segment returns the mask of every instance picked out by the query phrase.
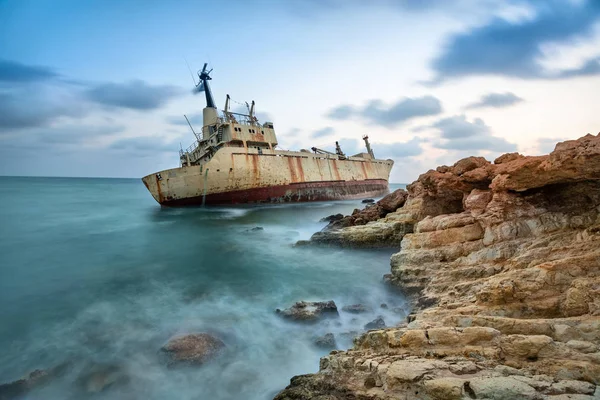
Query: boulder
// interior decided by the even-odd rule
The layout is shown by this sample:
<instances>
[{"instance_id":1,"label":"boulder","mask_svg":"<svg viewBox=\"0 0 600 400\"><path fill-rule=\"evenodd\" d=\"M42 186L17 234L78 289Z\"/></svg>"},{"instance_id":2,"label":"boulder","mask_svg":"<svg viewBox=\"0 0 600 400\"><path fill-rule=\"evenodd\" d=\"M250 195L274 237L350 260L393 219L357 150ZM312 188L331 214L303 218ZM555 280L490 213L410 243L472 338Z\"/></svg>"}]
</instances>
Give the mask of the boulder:
<instances>
[{"instance_id":1,"label":"boulder","mask_svg":"<svg viewBox=\"0 0 600 400\"><path fill-rule=\"evenodd\" d=\"M178 364L184 364L201 365L212 359L221 353L224 349L225 345L221 340L206 333L197 333L173 337L161 348L161 352L167 357L167 362L169 365Z\"/></svg>"},{"instance_id":2,"label":"boulder","mask_svg":"<svg viewBox=\"0 0 600 400\"><path fill-rule=\"evenodd\" d=\"M338 316L338 310L334 300L319 302L311 302L301 301L294 304L290 307L286 309L277 309L275 313L286 319L299 322L316 322L324 318Z\"/></svg>"},{"instance_id":3,"label":"boulder","mask_svg":"<svg viewBox=\"0 0 600 400\"><path fill-rule=\"evenodd\" d=\"M336 348L336 344L335 337L333 333L327 333L327 334L317 337L314 339L314 343L317 347L330 350Z\"/></svg>"},{"instance_id":4,"label":"boulder","mask_svg":"<svg viewBox=\"0 0 600 400\"><path fill-rule=\"evenodd\" d=\"M380 200L376 203L386 214L395 211L399 208L403 206L406 201L408 194L404 189L398 189L393 192L387 195Z\"/></svg>"},{"instance_id":5,"label":"boulder","mask_svg":"<svg viewBox=\"0 0 600 400\"><path fill-rule=\"evenodd\" d=\"M364 329L367 330L373 330L385 328L386 326L384 319L381 317L379 317L374 320L366 324L365 323Z\"/></svg>"}]
</instances>

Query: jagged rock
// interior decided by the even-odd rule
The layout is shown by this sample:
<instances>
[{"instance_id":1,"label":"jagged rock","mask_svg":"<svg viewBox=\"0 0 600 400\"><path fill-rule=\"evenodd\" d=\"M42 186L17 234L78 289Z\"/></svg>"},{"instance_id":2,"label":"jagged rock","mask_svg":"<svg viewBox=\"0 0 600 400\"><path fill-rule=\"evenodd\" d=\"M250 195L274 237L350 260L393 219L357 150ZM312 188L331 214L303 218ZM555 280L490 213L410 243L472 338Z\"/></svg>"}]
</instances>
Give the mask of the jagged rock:
<instances>
[{"instance_id":1,"label":"jagged rock","mask_svg":"<svg viewBox=\"0 0 600 400\"><path fill-rule=\"evenodd\" d=\"M333 333L328 333L322 336L314 338L314 344L318 347L326 349L334 349L336 348L336 344L335 337Z\"/></svg>"},{"instance_id":2,"label":"jagged rock","mask_svg":"<svg viewBox=\"0 0 600 400\"><path fill-rule=\"evenodd\" d=\"M402 207L406 200L408 193L402 189L398 189L383 198L377 202L367 206L364 210L355 209L351 215L338 219L332 221L320 232L315 233L311 238L311 242L315 244L326 245L332 245L352 247L385 247L389 245L398 245L405 232L412 231L412 224L398 223L383 230L378 226L372 226L373 222L378 222L380 219ZM381 232L376 240L367 239L377 231ZM360 228L352 232L352 228L357 228L364 227L364 231ZM301 246L307 243L300 243Z\"/></svg>"},{"instance_id":3,"label":"jagged rock","mask_svg":"<svg viewBox=\"0 0 600 400\"><path fill-rule=\"evenodd\" d=\"M377 317L376 319L366 324L365 323L364 329L366 330L381 329L385 327L386 325L384 319L381 317Z\"/></svg>"},{"instance_id":4,"label":"jagged rock","mask_svg":"<svg viewBox=\"0 0 600 400\"><path fill-rule=\"evenodd\" d=\"M320 372L293 382L278 398L312 388L322 398L350 398L380 400L395 398L455 399L474 398L503 399L584 399L600 393L600 238L600 134L560 143L550 155L533 157L510 154L497 158L494 164L472 157L461 160L451 167L443 166L423 174L407 188L409 194L403 207L374 222L338 230L337 239L324 238L335 243L361 243L382 240L382 232L397 224L411 225L411 230L402 233L400 251L391 257L391 273L385 281L400 287L413 308L405 327L376 327L355 340L353 350L333 353L321 359Z\"/></svg>"},{"instance_id":5,"label":"jagged rock","mask_svg":"<svg viewBox=\"0 0 600 400\"><path fill-rule=\"evenodd\" d=\"M332 301L320 302L311 302L301 301L296 303L289 308L281 310L277 308L276 312L282 317L293 321L310 322L317 322L317 321L327 317L338 316L338 311L335 302L331 300Z\"/></svg>"},{"instance_id":6,"label":"jagged rock","mask_svg":"<svg viewBox=\"0 0 600 400\"><path fill-rule=\"evenodd\" d=\"M370 312L372 311L372 309L362 304L352 304L354 305L349 305L342 307L342 311L355 314Z\"/></svg>"},{"instance_id":7,"label":"jagged rock","mask_svg":"<svg viewBox=\"0 0 600 400\"><path fill-rule=\"evenodd\" d=\"M226 346L221 340L206 333L198 333L174 337L167 342L160 350L166 356L168 365L181 364L201 365L212 359L221 353Z\"/></svg>"},{"instance_id":8,"label":"jagged rock","mask_svg":"<svg viewBox=\"0 0 600 400\"><path fill-rule=\"evenodd\" d=\"M333 214L328 216L321 219L320 218L320 222L332 222L342 220L340 219L344 218L344 215L340 213L336 214Z\"/></svg>"},{"instance_id":9,"label":"jagged rock","mask_svg":"<svg viewBox=\"0 0 600 400\"><path fill-rule=\"evenodd\" d=\"M387 195L380 200L376 203L386 214L395 211L399 208L403 206L406 201L408 194L404 189L398 189L393 192Z\"/></svg>"}]
</instances>

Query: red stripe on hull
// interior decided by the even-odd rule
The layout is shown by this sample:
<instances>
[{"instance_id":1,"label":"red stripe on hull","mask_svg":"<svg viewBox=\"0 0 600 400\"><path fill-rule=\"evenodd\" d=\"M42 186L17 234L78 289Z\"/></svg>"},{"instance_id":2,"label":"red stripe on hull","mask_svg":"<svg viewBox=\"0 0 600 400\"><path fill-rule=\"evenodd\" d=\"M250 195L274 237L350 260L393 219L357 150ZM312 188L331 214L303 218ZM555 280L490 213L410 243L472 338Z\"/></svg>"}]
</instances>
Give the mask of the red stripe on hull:
<instances>
[{"instance_id":1,"label":"red stripe on hull","mask_svg":"<svg viewBox=\"0 0 600 400\"><path fill-rule=\"evenodd\" d=\"M203 196L170 200L166 200L160 205L169 206L179 206L200 205L204 204L211 205L257 203L269 203L302 202L334 200L342 200L381 196L389 192L388 181L380 179L372 179L374 180L348 181L310 182L268 187L264 187L251 189L210 194Z\"/></svg>"}]
</instances>

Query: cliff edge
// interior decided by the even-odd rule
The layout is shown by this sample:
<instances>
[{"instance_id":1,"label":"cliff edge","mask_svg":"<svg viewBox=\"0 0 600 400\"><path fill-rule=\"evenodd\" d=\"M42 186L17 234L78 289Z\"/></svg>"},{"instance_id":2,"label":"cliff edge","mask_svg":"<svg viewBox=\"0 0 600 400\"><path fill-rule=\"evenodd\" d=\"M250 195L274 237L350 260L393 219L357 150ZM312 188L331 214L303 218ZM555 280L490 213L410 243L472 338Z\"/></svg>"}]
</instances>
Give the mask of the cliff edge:
<instances>
[{"instance_id":1,"label":"cliff edge","mask_svg":"<svg viewBox=\"0 0 600 400\"><path fill-rule=\"evenodd\" d=\"M600 134L557 144L553 152L545 156L527 157L514 153L503 155L491 163L480 157L470 157L425 173L407 187L408 197L400 208L371 223L318 233L310 240L319 243L364 246L396 244L401 250L391 257L391 273L385 279L403 290L413 304L413 311L403 326L370 331L358 338L353 349L333 352L321 359L319 373L293 377L291 383L276 399L516 399L600 399L600 304Z\"/></svg>"}]
</instances>

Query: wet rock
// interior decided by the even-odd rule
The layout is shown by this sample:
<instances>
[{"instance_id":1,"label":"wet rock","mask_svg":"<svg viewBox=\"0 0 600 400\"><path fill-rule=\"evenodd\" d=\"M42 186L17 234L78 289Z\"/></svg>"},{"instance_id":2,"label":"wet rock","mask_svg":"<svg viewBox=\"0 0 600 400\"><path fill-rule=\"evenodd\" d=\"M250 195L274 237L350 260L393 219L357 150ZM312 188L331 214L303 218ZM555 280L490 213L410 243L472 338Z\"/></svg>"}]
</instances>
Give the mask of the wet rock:
<instances>
[{"instance_id":1,"label":"wet rock","mask_svg":"<svg viewBox=\"0 0 600 400\"><path fill-rule=\"evenodd\" d=\"M263 227L257 226L258 227L254 227L250 229L247 229L246 232L256 232L263 231L264 229Z\"/></svg>"},{"instance_id":2,"label":"wet rock","mask_svg":"<svg viewBox=\"0 0 600 400\"><path fill-rule=\"evenodd\" d=\"M379 317L374 320L366 324L365 323L364 329L367 330L373 330L385 328L386 326L384 319L381 317Z\"/></svg>"},{"instance_id":3,"label":"wet rock","mask_svg":"<svg viewBox=\"0 0 600 400\"><path fill-rule=\"evenodd\" d=\"M161 348L161 352L166 356L168 365L179 364L187 364L200 365L212 359L221 353L225 349L225 344L219 339L205 333L198 333L178 336L171 339Z\"/></svg>"},{"instance_id":4,"label":"wet rock","mask_svg":"<svg viewBox=\"0 0 600 400\"><path fill-rule=\"evenodd\" d=\"M342 220L340 219L344 218L344 215L340 213L336 214L333 214L326 217L320 219L320 222L327 222L331 223L332 222Z\"/></svg>"},{"instance_id":5,"label":"wet rock","mask_svg":"<svg viewBox=\"0 0 600 400\"><path fill-rule=\"evenodd\" d=\"M65 372L69 365L68 363L63 363L56 367L44 370L45 369L37 369L33 371L26 376L10 383L0 384L0 400L7 400L18 399L25 395L30 391L41 386L42 386L61 375Z\"/></svg>"},{"instance_id":6,"label":"wet rock","mask_svg":"<svg viewBox=\"0 0 600 400\"><path fill-rule=\"evenodd\" d=\"M78 382L85 392L90 393L98 393L116 385L128 382L129 378L126 374L123 368L117 365L94 365L85 369L78 379Z\"/></svg>"},{"instance_id":7,"label":"wet rock","mask_svg":"<svg viewBox=\"0 0 600 400\"><path fill-rule=\"evenodd\" d=\"M373 311L371 308L366 306L362 304L356 304L352 305L349 305L342 307L342 311L355 314L371 312Z\"/></svg>"},{"instance_id":8,"label":"wet rock","mask_svg":"<svg viewBox=\"0 0 600 400\"><path fill-rule=\"evenodd\" d=\"M293 321L306 322L316 322L324 318L329 317L338 316L338 311L335 302L331 300L332 301L318 302L311 302L301 301L296 303L289 308L281 310L277 308L276 313L282 317Z\"/></svg>"},{"instance_id":9,"label":"wet rock","mask_svg":"<svg viewBox=\"0 0 600 400\"><path fill-rule=\"evenodd\" d=\"M380 308L385 309L389 308L387 307L389 306L385 303L381 303L380 306Z\"/></svg>"},{"instance_id":10,"label":"wet rock","mask_svg":"<svg viewBox=\"0 0 600 400\"><path fill-rule=\"evenodd\" d=\"M318 347L325 349L335 349L337 345L336 344L335 337L333 333L327 333L327 334L315 338L314 340L314 344Z\"/></svg>"},{"instance_id":11,"label":"wet rock","mask_svg":"<svg viewBox=\"0 0 600 400\"><path fill-rule=\"evenodd\" d=\"M361 201L363 202L362 203L366 204L373 203L376 201L373 199L365 199Z\"/></svg>"}]
</instances>

